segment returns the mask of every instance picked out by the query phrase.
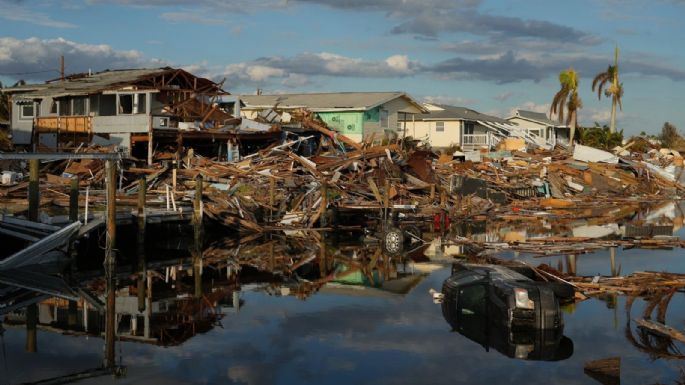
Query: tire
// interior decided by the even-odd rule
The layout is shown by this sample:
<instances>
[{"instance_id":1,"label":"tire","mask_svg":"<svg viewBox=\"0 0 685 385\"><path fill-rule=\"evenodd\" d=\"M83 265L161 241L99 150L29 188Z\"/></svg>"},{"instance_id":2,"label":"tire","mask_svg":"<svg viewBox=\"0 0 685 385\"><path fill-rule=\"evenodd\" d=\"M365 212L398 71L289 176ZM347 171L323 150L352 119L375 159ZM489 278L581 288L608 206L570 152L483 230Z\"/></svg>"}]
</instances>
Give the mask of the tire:
<instances>
[{"instance_id":1,"label":"tire","mask_svg":"<svg viewBox=\"0 0 685 385\"><path fill-rule=\"evenodd\" d=\"M404 248L404 241L405 239L403 231L395 227L389 226L383 234L383 248L386 253L391 254L398 254L402 252Z\"/></svg>"},{"instance_id":2,"label":"tire","mask_svg":"<svg viewBox=\"0 0 685 385\"><path fill-rule=\"evenodd\" d=\"M422 232L420 228L418 226L414 225L408 225L404 230L407 234L406 238L407 242L411 244L413 242L418 240L414 239L416 238L422 239Z\"/></svg>"}]
</instances>

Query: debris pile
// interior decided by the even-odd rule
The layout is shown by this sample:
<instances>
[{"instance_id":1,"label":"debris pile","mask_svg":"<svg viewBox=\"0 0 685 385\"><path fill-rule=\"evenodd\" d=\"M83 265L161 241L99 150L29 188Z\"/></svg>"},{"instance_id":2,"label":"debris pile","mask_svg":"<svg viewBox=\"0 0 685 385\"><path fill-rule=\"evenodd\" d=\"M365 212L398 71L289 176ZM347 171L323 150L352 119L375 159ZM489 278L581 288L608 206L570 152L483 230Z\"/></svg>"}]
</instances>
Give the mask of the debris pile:
<instances>
[{"instance_id":1,"label":"debris pile","mask_svg":"<svg viewBox=\"0 0 685 385\"><path fill-rule=\"evenodd\" d=\"M394 212L402 212L403 218L427 221L444 212L454 221L478 217L506 217L511 220L526 218L541 210L577 216L583 210L603 205L616 207L628 202L673 199L685 189L678 181L683 169L680 154L671 150L652 150L648 153L620 156L577 144L572 154L562 150L533 150L524 153L513 143L498 151L481 153L474 161L411 146L400 138L391 143L380 143L371 136L361 144L333 131L307 111L290 112L288 123L272 122L284 139L234 161L224 161L199 155L180 144L174 153L165 149L155 153L155 165L144 167L142 161L132 158L125 160L119 180L120 204L135 204L134 195L143 176L146 180L148 193L159 195L149 203L171 208L190 203L195 192L195 178L201 176L204 181L203 197L207 216L216 222L243 233L292 229L329 229L337 226L364 225L368 219L386 219ZM103 167L101 160L47 162L41 175L47 174L42 203L66 204L68 196L66 186L71 177L79 177L80 185L96 187L90 197L96 203L100 201ZM0 188L2 200L25 198L26 181ZM92 146L79 151L112 151ZM582 212L587 218L597 214Z\"/></svg>"}]
</instances>

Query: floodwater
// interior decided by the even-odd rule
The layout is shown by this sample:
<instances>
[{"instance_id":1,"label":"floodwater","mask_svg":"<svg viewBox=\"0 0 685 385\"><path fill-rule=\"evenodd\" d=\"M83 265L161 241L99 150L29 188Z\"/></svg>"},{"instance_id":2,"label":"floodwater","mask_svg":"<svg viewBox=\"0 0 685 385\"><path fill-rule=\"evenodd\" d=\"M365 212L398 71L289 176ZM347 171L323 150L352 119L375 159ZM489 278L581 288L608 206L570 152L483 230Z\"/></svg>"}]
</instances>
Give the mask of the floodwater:
<instances>
[{"instance_id":1,"label":"floodwater","mask_svg":"<svg viewBox=\"0 0 685 385\"><path fill-rule=\"evenodd\" d=\"M481 345L469 336L453 331L428 290L439 290L449 276L454 255L464 250L446 245L453 234L483 237L495 242L510 232L526 232L525 237L538 236L545 227L550 233L567 235L594 225L580 221L560 228L558 223L548 226L486 224L481 226L458 225L442 238L424 235L431 245L394 258L383 254L378 245L362 243L354 239L319 240L277 237L261 238L240 244L237 240L212 237L202 253L202 262L186 250L192 246L192 234L164 236L174 229L166 228L148 232L147 248L136 251L134 232L121 231L118 238L124 255L118 268L116 361L127 369L125 375L116 379L110 375L85 380L80 383L215 384L419 384L501 384L599 384L582 370L586 361L621 357L621 384L682 384L685 362L683 344L638 330L633 320L642 317L646 302L638 298L627 313L625 296L590 299L565 308L563 336L572 342L572 350L559 355L552 337L550 349L538 349L536 336L514 335L489 328L488 336L503 336L495 343ZM0 288L0 317L4 330L0 360L0 385L35 382L100 367L103 360L103 319L92 300L69 301L15 288ZM580 275L613 274L647 270L683 272L685 265L683 250L616 249L578 255L535 256L506 251L498 255L534 264L545 263ZM675 224L673 234L683 238L681 204L671 204L633 213L612 224L599 223L610 230L601 236L619 237L627 223ZM104 287L96 239L93 245L83 246L77 268L67 276L71 285L97 299ZM681 331L685 323L685 297L678 292L668 306L665 323ZM25 303L37 303L38 326L34 346L29 346Z\"/></svg>"}]
</instances>

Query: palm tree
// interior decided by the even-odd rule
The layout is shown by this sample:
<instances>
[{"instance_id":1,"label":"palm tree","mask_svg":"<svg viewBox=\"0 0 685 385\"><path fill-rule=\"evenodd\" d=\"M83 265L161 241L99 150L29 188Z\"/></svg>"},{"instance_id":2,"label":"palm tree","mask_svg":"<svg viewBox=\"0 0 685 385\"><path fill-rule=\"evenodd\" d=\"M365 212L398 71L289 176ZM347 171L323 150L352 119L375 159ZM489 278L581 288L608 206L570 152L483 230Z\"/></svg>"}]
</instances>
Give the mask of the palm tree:
<instances>
[{"instance_id":1,"label":"palm tree","mask_svg":"<svg viewBox=\"0 0 685 385\"><path fill-rule=\"evenodd\" d=\"M561 88L554 96L550 109L550 114L557 114L560 123L564 122L564 108L566 108L568 115L565 123L570 127L570 133L569 142L572 147L577 124L577 112L582 106L582 102L578 95L578 88L579 80L578 73L572 68L562 71L559 75L559 80Z\"/></svg>"},{"instance_id":2,"label":"palm tree","mask_svg":"<svg viewBox=\"0 0 685 385\"><path fill-rule=\"evenodd\" d=\"M0 121L3 120L9 120L8 100L8 96L3 92L2 91L3 85L1 81L0 83Z\"/></svg>"},{"instance_id":3,"label":"palm tree","mask_svg":"<svg viewBox=\"0 0 685 385\"><path fill-rule=\"evenodd\" d=\"M604 92L606 97L612 96L612 107L611 114L610 131L613 133L616 129L616 106L618 105L622 112L622 104L621 99L623 95L623 84L619 83L618 56L619 52L618 47L616 47L614 65L609 65L606 71L599 74L593 79L592 86L593 93L597 87L598 99L601 99L602 91L605 85L610 84Z\"/></svg>"},{"instance_id":4,"label":"palm tree","mask_svg":"<svg viewBox=\"0 0 685 385\"><path fill-rule=\"evenodd\" d=\"M10 120L9 112L9 94L2 92L3 86L2 82L0 82L0 120ZM26 82L24 80L20 80L15 83L12 87L14 87L26 85Z\"/></svg>"}]
</instances>

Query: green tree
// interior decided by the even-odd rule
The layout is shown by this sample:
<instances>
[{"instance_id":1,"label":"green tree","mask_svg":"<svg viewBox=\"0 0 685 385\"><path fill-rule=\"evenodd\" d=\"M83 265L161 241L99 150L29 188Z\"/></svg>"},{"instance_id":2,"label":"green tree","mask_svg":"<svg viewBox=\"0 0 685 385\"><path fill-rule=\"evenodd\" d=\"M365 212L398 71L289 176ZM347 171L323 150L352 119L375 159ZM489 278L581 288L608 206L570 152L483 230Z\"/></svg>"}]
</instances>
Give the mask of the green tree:
<instances>
[{"instance_id":1,"label":"green tree","mask_svg":"<svg viewBox=\"0 0 685 385\"><path fill-rule=\"evenodd\" d=\"M0 81L0 120L10 120L9 99L9 94L2 91L4 85ZM19 80L11 87L16 87L25 85L27 83L23 80Z\"/></svg>"},{"instance_id":2,"label":"green tree","mask_svg":"<svg viewBox=\"0 0 685 385\"><path fill-rule=\"evenodd\" d=\"M594 127L578 127L578 140L581 144L605 150L611 150L617 146L622 145L623 139L623 130L616 132L612 132L609 126L605 125L601 126L596 121Z\"/></svg>"},{"instance_id":3,"label":"green tree","mask_svg":"<svg viewBox=\"0 0 685 385\"><path fill-rule=\"evenodd\" d=\"M619 82L618 53L620 52L616 46L615 51L614 65L609 65L606 71L595 76L592 83L592 89L593 93L597 89L598 100L601 99L602 91L607 84L608 86L604 91L604 96L612 98L612 103L610 127L611 132L615 132L616 128L616 110L617 104L622 112L622 103L621 99L624 93L623 84Z\"/></svg>"},{"instance_id":4,"label":"green tree","mask_svg":"<svg viewBox=\"0 0 685 385\"><path fill-rule=\"evenodd\" d=\"M3 86L2 82L0 82L0 120L9 120L9 115L8 96L6 93L2 92Z\"/></svg>"},{"instance_id":5,"label":"green tree","mask_svg":"<svg viewBox=\"0 0 685 385\"><path fill-rule=\"evenodd\" d=\"M577 112L582 106L582 102L578 94L579 77L577 72L572 68L562 71L559 75L560 89L555 95L552 102L550 110L551 114L557 114L559 122L564 122L565 108L568 112L566 122L570 129L570 136L569 141L572 146L577 125Z\"/></svg>"},{"instance_id":6,"label":"green tree","mask_svg":"<svg viewBox=\"0 0 685 385\"><path fill-rule=\"evenodd\" d=\"M676 127L672 124L666 121L662 127L661 135L659 137L663 147L672 148L679 140L681 138Z\"/></svg>"}]
</instances>

